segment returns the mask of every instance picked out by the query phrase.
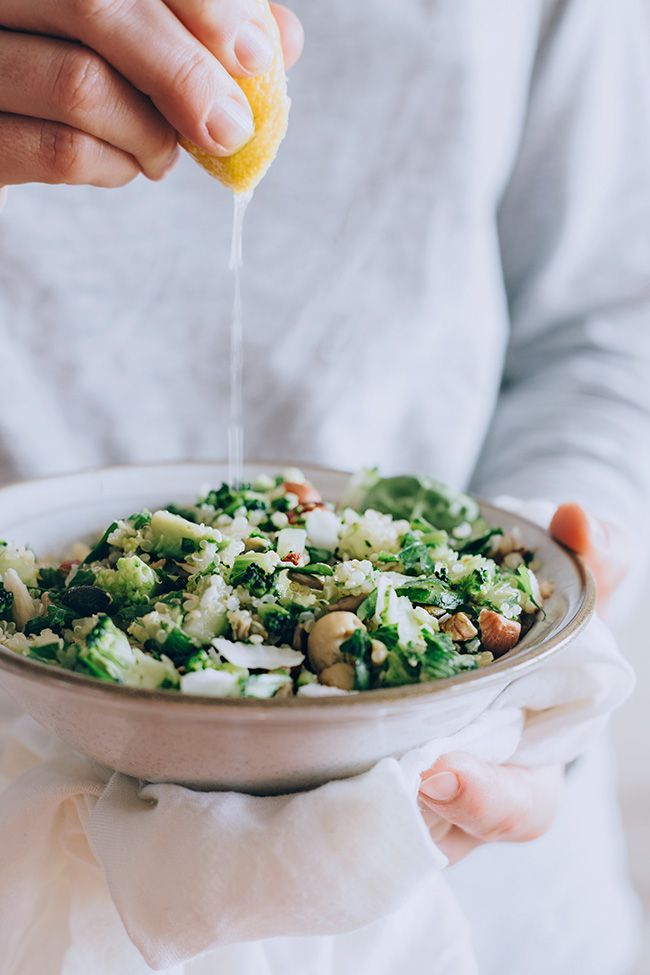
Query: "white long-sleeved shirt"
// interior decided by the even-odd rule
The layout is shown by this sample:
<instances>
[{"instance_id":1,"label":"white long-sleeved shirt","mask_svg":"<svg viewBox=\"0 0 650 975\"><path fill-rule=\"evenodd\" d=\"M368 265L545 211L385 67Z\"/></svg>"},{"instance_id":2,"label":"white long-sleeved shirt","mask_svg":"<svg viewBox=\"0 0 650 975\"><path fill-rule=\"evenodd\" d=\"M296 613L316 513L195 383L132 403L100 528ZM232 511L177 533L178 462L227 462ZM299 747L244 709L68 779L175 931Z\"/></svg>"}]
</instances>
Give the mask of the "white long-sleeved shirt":
<instances>
[{"instance_id":1,"label":"white long-sleeved shirt","mask_svg":"<svg viewBox=\"0 0 650 975\"><path fill-rule=\"evenodd\" d=\"M326 4L294 0L309 38L303 60L291 76L293 106L289 136L249 211L245 233L246 422L248 456L311 461L350 468L377 463L387 470L423 470L483 492L577 500L640 531L650 488L650 54L645 0L331 0ZM224 455L228 412L228 329L232 288L227 263L231 200L187 158L162 186L139 180L121 191L35 186L14 189L0 221L0 340L3 394L0 415L0 470L5 480L107 463ZM537 859L534 876L522 883L531 852L486 850L455 872L476 931L485 975L506 975L494 882L509 896L518 889L509 937L524 945L541 888L561 916L569 894L591 896L564 840L563 862L578 886L561 888ZM592 975L615 975L624 947L613 938L610 958L600 947L585 964ZM595 901L572 915L571 925L604 923ZM573 970L576 955L568 950L553 969L555 975ZM488 902L476 904L476 883L491 875ZM603 880L614 903L620 884L612 867ZM525 975L538 975L527 956Z\"/></svg>"}]
</instances>

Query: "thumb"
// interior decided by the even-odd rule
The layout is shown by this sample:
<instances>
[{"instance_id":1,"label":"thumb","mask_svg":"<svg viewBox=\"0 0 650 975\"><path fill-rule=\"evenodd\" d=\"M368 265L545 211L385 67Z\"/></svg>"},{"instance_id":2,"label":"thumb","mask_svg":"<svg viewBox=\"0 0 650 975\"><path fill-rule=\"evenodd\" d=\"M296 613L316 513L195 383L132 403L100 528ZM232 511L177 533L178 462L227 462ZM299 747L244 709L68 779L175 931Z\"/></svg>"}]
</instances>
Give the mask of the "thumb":
<instances>
[{"instance_id":1,"label":"thumb","mask_svg":"<svg viewBox=\"0 0 650 975\"><path fill-rule=\"evenodd\" d=\"M615 590L622 580L628 568L630 557L630 542L625 532L618 525L593 518L577 503L567 503L559 506L552 519L550 526L550 534L559 542L583 557L596 579L599 599L606 600Z\"/></svg>"}]
</instances>

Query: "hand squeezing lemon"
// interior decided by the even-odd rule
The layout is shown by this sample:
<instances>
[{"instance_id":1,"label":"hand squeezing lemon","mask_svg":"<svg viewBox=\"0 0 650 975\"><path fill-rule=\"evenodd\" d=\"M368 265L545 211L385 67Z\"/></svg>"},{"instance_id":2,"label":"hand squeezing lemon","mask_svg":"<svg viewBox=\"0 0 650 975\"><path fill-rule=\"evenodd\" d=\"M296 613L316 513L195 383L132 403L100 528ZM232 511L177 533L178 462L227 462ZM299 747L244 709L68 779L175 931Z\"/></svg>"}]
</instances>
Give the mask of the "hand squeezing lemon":
<instances>
[{"instance_id":1,"label":"hand squeezing lemon","mask_svg":"<svg viewBox=\"0 0 650 975\"><path fill-rule=\"evenodd\" d=\"M267 0L257 0L275 44L275 55L270 68L263 74L253 77L238 79L238 83L246 96L253 112L255 127L254 135L246 145L231 156L223 157L213 155L197 146L185 137L180 137L179 142L209 173L238 195L254 190L263 178L276 156L280 145L287 131L290 103L287 93L287 81L280 32Z\"/></svg>"}]
</instances>

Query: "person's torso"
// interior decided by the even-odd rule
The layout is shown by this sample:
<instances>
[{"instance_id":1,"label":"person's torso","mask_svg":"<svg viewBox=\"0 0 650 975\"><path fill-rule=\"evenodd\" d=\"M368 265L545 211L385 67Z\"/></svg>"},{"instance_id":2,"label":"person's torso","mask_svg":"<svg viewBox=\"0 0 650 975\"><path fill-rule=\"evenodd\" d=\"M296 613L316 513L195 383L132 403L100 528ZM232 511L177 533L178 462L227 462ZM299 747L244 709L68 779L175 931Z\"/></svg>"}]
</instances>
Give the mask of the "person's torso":
<instances>
[{"instance_id":1,"label":"person's torso","mask_svg":"<svg viewBox=\"0 0 650 975\"><path fill-rule=\"evenodd\" d=\"M504 0L487 8L477 0L453 4L428 0L316 4L301 0L294 5L306 25L307 43L303 60L291 75L293 104L289 135L247 214L244 269L246 443L248 456L313 461L348 467L379 463L384 469L418 467L459 483L468 480L498 391L508 327L495 215L518 145L539 18L538 0L515 8ZM227 267L232 203L230 195L185 157L175 173L162 186L140 180L120 191L38 186L15 188L0 221L0 340L3 352L4 409L0 413L0 469L4 479L105 463L224 456L228 407L228 336L233 284Z\"/></svg>"}]
</instances>

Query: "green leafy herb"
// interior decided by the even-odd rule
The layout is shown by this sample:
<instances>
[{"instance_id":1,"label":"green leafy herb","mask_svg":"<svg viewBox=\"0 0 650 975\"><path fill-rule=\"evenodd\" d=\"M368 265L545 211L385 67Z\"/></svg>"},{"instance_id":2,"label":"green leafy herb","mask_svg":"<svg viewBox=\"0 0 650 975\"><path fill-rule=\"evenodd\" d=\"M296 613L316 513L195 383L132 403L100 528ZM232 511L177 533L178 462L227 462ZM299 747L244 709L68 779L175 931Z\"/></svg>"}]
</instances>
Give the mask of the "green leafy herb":
<instances>
[{"instance_id":1,"label":"green leafy herb","mask_svg":"<svg viewBox=\"0 0 650 975\"><path fill-rule=\"evenodd\" d=\"M312 563L304 566L298 566L295 571L305 575L310 575L326 577L330 577L334 575L334 571L331 566L323 563Z\"/></svg>"},{"instance_id":2,"label":"green leafy herb","mask_svg":"<svg viewBox=\"0 0 650 975\"><path fill-rule=\"evenodd\" d=\"M24 629L25 635L30 636L39 635L44 629L50 629L58 633L62 633L62 631L70 626L77 615L74 611L51 600L44 615L33 618L26 623Z\"/></svg>"},{"instance_id":3,"label":"green leafy herb","mask_svg":"<svg viewBox=\"0 0 650 975\"><path fill-rule=\"evenodd\" d=\"M436 680L454 676L462 672L476 669L478 665L474 657L470 655L458 653L454 643L448 635L440 632L424 632L427 648L421 659L421 674L425 679Z\"/></svg>"},{"instance_id":4,"label":"green leafy herb","mask_svg":"<svg viewBox=\"0 0 650 975\"><path fill-rule=\"evenodd\" d=\"M13 593L5 589L3 585L0 582L0 619L6 621L11 621L13 617L13 610L14 598Z\"/></svg>"},{"instance_id":5,"label":"green leafy herb","mask_svg":"<svg viewBox=\"0 0 650 975\"><path fill-rule=\"evenodd\" d=\"M408 597L415 606L435 606L451 612L458 608L461 604L462 600L459 595L455 593L447 583L435 577L430 578L399 587L396 591L398 595Z\"/></svg>"},{"instance_id":6,"label":"green leafy herb","mask_svg":"<svg viewBox=\"0 0 650 975\"><path fill-rule=\"evenodd\" d=\"M110 545L108 541L109 536L118 528L118 522L112 522L108 527L100 539L87 555L82 564L85 565L104 559L110 553Z\"/></svg>"},{"instance_id":7,"label":"green leafy herb","mask_svg":"<svg viewBox=\"0 0 650 975\"><path fill-rule=\"evenodd\" d=\"M369 689L371 684L371 672L366 662L361 659L355 658L354 667L355 665L355 689L360 691Z\"/></svg>"},{"instance_id":8,"label":"green leafy herb","mask_svg":"<svg viewBox=\"0 0 650 975\"><path fill-rule=\"evenodd\" d=\"M503 530L499 528L490 528L477 536L469 539L456 546L457 550L464 555L484 555L490 551L492 540L496 537L503 535Z\"/></svg>"},{"instance_id":9,"label":"green leafy herb","mask_svg":"<svg viewBox=\"0 0 650 975\"><path fill-rule=\"evenodd\" d=\"M176 626L168 634L164 644L160 648L173 662L177 666L185 665L188 660L196 653L197 648L193 641Z\"/></svg>"},{"instance_id":10,"label":"green leafy herb","mask_svg":"<svg viewBox=\"0 0 650 975\"><path fill-rule=\"evenodd\" d=\"M449 531L465 521L472 523L479 518L479 507L475 500L462 492L456 492L432 478L424 477L397 476L386 478L377 478L369 488L361 504L361 510L373 509L412 522L423 517L431 526Z\"/></svg>"},{"instance_id":11,"label":"green leafy herb","mask_svg":"<svg viewBox=\"0 0 650 975\"><path fill-rule=\"evenodd\" d=\"M357 609L356 614L359 619L364 621L375 614L377 603L377 589L375 588L362 602Z\"/></svg>"},{"instance_id":12,"label":"green leafy herb","mask_svg":"<svg viewBox=\"0 0 650 975\"><path fill-rule=\"evenodd\" d=\"M380 674L380 681L383 686L400 686L419 682L419 664L399 647L395 647L388 655L384 671Z\"/></svg>"},{"instance_id":13,"label":"green leafy herb","mask_svg":"<svg viewBox=\"0 0 650 975\"><path fill-rule=\"evenodd\" d=\"M397 624L388 624L377 627L372 633L372 637L381 642L391 651L395 650L399 644L399 633Z\"/></svg>"},{"instance_id":14,"label":"green leafy herb","mask_svg":"<svg viewBox=\"0 0 650 975\"><path fill-rule=\"evenodd\" d=\"M29 651L29 657L46 663L57 663L58 661L59 644L55 643L49 643L51 644L37 645L31 645Z\"/></svg>"},{"instance_id":15,"label":"green leafy herb","mask_svg":"<svg viewBox=\"0 0 650 975\"><path fill-rule=\"evenodd\" d=\"M93 571L82 564L77 569L69 584L70 587L87 586L92 586L95 582L96 577Z\"/></svg>"},{"instance_id":16,"label":"green leafy herb","mask_svg":"<svg viewBox=\"0 0 650 975\"><path fill-rule=\"evenodd\" d=\"M111 612L111 616L115 624L122 630L126 631L133 621L145 615L151 611L151 601L142 601L142 602L127 604L123 605Z\"/></svg>"},{"instance_id":17,"label":"green leafy herb","mask_svg":"<svg viewBox=\"0 0 650 975\"><path fill-rule=\"evenodd\" d=\"M327 563L332 558L333 554L331 550L307 546L306 550L310 560L310 563Z\"/></svg>"},{"instance_id":18,"label":"green leafy herb","mask_svg":"<svg viewBox=\"0 0 650 975\"><path fill-rule=\"evenodd\" d=\"M360 660L365 661L369 658L371 647L371 638L365 629L357 628L347 640L342 643L340 648L343 655Z\"/></svg>"},{"instance_id":19,"label":"green leafy herb","mask_svg":"<svg viewBox=\"0 0 650 975\"><path fill-rule=\"evenodd\" d=\"M43 567L39 569L37 579L39 587L43 590L59 590L64 588L67 573L58 568Z\"/></svg>"},{"instance_id":20,"label":"green leafy herb","mask_svg":"<svg viewBox=\"0 0 650 975\"><path fill-rule=\"evenodd\" d=\"M463 604L468 604L479 599L481 595L481 589L487 581L487 572L483 569L475 569L454 583L454 589Z\"/></svg>"},{"instance_id":21,"label":"green leafy herb","mask_svg":"<svg viewBox=\"0 0 650 975\"><path fill-rule=\"evenodd\" d=\"M431 556L430 552L426 545L418 541L407 545L400 553L399 560L403 567L404 573L408 575L425 575L432 574L435 569L435 562Z\"/></svg>"},{"instance_id":22,"label":"green leafy herb","mask_svg":"<svg viewBox=\"0 0 650 975\"><path fill-rule=\"evenodd\" d=\"M519 590L524 593L528 600L539 610L542 608L538 601L534 590L530 572L525 565L519 565L514 574L514 581Z\"/></svg>"}]
</instances>

